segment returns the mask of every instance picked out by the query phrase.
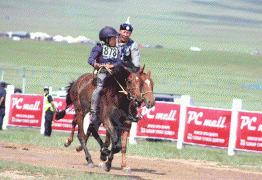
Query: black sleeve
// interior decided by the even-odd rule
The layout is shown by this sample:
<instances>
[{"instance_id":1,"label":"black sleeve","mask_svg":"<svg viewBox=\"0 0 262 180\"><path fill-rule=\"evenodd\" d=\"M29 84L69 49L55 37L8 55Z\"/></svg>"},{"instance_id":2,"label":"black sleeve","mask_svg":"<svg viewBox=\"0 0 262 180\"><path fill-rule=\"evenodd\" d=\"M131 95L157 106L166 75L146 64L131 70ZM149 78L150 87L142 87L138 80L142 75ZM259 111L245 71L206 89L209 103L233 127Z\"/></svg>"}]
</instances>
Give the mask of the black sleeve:
<instances>
[{"instance_id":1,"label":"black sleeve","mask_svg":"<svg viewBox=\"0 0 262 180\"><path fill-rule=\"evenodd\" d=\"M100 54L101 56L102 46L99 44L97 44L97 45L93 47L89 57L88 62L90 65L94 66L95 61L96 63L96 59Z\"/></svg>"},{"instance_id":2,"label":"black sleeve","mask_svg":"<svg viewBox=\"0 0 262 180\"><path fill-rule=\"evenodd\" d=\"M124 61L123 64L126 68L132 72L138 72L140 68L135 66L132 62L128 61Z\"/></svg>"},{"instance_id":3,"label":"black sleeve","mask_svg":"<svg viewBox=\"0 0 262 180\"><path fill-rule=\"evenodd\" d=\"M49 103L53 102L53 100L52 96L49 95L47 99Z\"/></svg>"}]
</instances>

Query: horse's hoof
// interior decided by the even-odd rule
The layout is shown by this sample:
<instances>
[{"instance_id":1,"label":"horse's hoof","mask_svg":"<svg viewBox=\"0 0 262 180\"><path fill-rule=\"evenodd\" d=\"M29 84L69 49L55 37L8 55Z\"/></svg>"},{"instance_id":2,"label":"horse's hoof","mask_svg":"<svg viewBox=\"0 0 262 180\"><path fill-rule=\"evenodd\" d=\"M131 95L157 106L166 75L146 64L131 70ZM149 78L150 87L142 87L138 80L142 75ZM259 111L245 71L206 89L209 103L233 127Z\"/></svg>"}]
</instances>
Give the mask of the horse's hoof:
<instances>
[{"instance_id":1,"label":"horse's hoof","mask_svg":"<svg viewBox=\"0 0 262 180\"><path fill-rule=\"evenodd\" d=\"M130 167L123 167L122 170L126 173L131 173L132 172Z\"/></svg>"},{"instance_id":2,"label":"horse's hoof","mask_svg":"<svg viewBox=\"0 0 262 180\"><path fill-rule=\"evenodd\" d=\"M64 144L65 148L66 147L70 146L72 141L70 141L67 139Z\"/></svg>"},{"instance_id":3,"label":"horse's hoof","mask_svg":"<svg viewBox=\"0 0 262 180\"><path fill-rule=\"evenodd\" d=\"M103 150L100 150L102 156L109 156L111 152L109 149L105 148L101 149Z\"/></svg>"},{"instance_id":4,"label":"horse's hoof","mask_svg":"<svg viewBox=\"0 0 262 180\"><path fill-rule=\"evenodd\" d=\"M81 145L77 147L76 150L78 152L82 151L83 149Z\"/></svg>"},{"instance_id":5,"label":"horse's hoof","mask_svg":"<svg viewBox=\"0 0 262 180\"><path fill-rule=\"evenodd\" d=\"M110 168L105 168L104 170L107 172L111 171L110 170Z\"/></svg>"},{"instance_id":6,"label":"horse's hoof","mask_svg":"<svg viewBox=\"0 0 262 180\"><path fill-rule=\"evenodd\" d=\"M105 171L106 168L105 163L102 162L98 165L100 169L104 169Z\"/></svg>"},{"instance_id":7,"label":"horse's hoof","mask_svg":"<svg viewBox=\"0 0 262 180\"><path fill-rule=\"evenodd\" d=\"M111 165L107 163L105 165L105 169L103 169L107 172L109 172L111 169Z\"/></svg>"},{"instance_id":8,"label":"horse's hoof","mask_svg":"<svg viewBox=\"0 0 262 180\"><path fill-rule=\"evenodd\" d=\"M105 156L101 154L100 159L103 161L107 161L107 156Z\"/></svg>"},{"instance_id":9,"label":"horse's hoof","mask_svg":"<svg viewBox=\"0 0 262 180\"><path fill-rule=\"evenodd\" d=\"M86 165L90 168L94 168L94 164L92 163L90 163Z\"/></svg>"},{"instance_id":10,"label":"horse's hoof","mask_svg":"<svg viewBox=\"0 0 262 180\"><path fill-rule=\"evenodd\" d=\"M121 146L116 146L113 150L114 155L115 154L118 153L122 150L122 146L120 145Z\"/></svg>"},{"instance_id":11,"label":"horse's hoof","mask_svg":"<svg viewBox=\"0 0 262 180\"><path fill-rule=\"evenodd\" d=\"M109 156L111 152L111 151L106 148L102 149L104 150L100 150L101 153L100 158L102 161L106 161L107 160L107 156Z\"/></svg>"}]
</instances>

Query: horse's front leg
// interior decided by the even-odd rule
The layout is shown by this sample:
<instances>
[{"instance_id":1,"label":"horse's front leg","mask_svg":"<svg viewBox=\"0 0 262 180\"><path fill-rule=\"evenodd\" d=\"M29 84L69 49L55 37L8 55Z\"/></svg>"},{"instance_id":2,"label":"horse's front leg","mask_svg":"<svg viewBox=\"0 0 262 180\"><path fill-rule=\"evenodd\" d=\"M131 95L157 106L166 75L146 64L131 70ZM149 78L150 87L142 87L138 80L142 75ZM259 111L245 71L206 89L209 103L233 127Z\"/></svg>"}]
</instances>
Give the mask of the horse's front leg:
<instances>
[{"instance_id":1,"label":"horse's front leg","mask_svg":"<svg viewBox=\"0 0 262 180\"><path fill-rule=\"evenodd\" d=\"M122 135L122 160L121 167L124 172L131 172L131 168L127 166L127 160L126 156L127 146L128 135L130 131L131 127L131 125L132 125L130 121L125 121L124 126L125 127L124 131Z\"/></svg>"},{"instance_id":2,"label":"horse's front leg","mask_svg":"<svg viewBox=\"0 0 262 180\"><path fill-rule=\"evenodd\" d=\"M64 145L66 147L70 146L73 141L74 136L75 128L77 124L76 115L74 115L74 118L72 122L72 130L69 137L68 138L65 142Z\"/></svg>"},{"instance_id":3,"label":"horse's front leg","mask_svg":"<svg viewBox=\"0 0 262 180\"><path fill-rule=\"evenodd\" d=\"M110 135L108 131L106 130L105 144L105 148L104 146L101 150L100 158L100 162L99 167L103 169L105 169L105 161L107 160L107 156L111 155L110 154L110 150L108 148L110 145L111 140L110 139Z\"/></svg>"},{"instance_id":4,"label":"horse's front leg","mask_svg":"<svg viewBox=\"0 0 262 180\"><path fill-rule=\"evenodd\" d=\"M111 169L111 167L114 156L114 153L116 153L117 146L118 140L118 136L116 130L115 130L111 121L110 118L107 117L104 121L104 125L110 135L110 137L112 141L112 147L110 155L108 156L108 160L105 164L105 169L108 173Z\"/></svg>"}]
</instances>

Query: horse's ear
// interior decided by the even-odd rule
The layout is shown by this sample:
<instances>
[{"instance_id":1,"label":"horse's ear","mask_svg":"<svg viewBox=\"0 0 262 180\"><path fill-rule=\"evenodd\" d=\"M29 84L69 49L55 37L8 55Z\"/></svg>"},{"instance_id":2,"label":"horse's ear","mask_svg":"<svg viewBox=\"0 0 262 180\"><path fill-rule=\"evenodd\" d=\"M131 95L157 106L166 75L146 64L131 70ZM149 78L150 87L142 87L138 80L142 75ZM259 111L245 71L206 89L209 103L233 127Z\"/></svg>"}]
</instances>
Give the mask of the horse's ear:
<instances>
[{"instance_id":1,"label":"horse's ear","mask_svg":"<svg viewBox=\"0 0 262 180\"><path fill-rule=\"evenodd\" d=\"M150 78L151 74L151 70L148 70L147 73L147 74Z\"/></svg>"},{"instance_id":2,"label":"horse's ear","mask_svg":"<svg viewBox=\"0 0 262 180\"><path fill-rule=\"evenodd\" d=\"M144 70L145 66L145 65L141 68L140 68L139 72L138 70L139 74L142 74Z\"/></svg>"}]
</instances>

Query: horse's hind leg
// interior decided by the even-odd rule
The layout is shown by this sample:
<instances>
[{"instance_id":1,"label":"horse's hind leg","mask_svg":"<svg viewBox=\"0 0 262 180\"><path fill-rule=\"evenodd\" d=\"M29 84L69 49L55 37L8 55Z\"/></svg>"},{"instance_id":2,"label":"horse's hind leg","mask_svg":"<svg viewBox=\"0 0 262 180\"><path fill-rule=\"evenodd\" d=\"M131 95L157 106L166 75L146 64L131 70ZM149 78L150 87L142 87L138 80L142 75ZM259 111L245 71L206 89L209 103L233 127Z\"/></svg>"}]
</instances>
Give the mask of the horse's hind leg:
<instances>
[{"instance_id":1,"label":"horse's hind leg","mask_svg":"<svg viewBox=\"0 0 262 180\"><path fill-rule=\"evenodd\" d=\"M85 142L86 144L88 140L91 135L91 132L89 131L87 131L87 134L85 136ZM76 151L79 152L83 150L81 143L80 145L76 147Z\"/></svg>"},{"instance_id":2,"label":"horse's hind leg","mask_svg":"<svg viewBox=\"0 0 262 180\"><path fill-rule=\"evenodd\" d=\"M84 131L83 128L83 123L84 117L83 112L80 110L76 111L76 119L78 123L78 138L82 147L84 150L88 164L89 167L94 167L93 162L86 146L85 137Z\"/></svg>"},{"instance_id":3,"label":"horse's hind leg","mask_svg":"<svg viewBox=\"0 0 262 180\"><path fill-rule=\"evenodd\" d=\"M69 137L68 138L65 142L64 145L66 147L70 146L73 141L74 136L75 128L77 124L76 115L74 115L74 118L72 122L72 130Z\"/></svg>"},{"instance_id":4,"label":"horse's hind leg","mask_svg":"<svg viewBox=\"0 0 262 180\"><path fill-rule=\"evenodd\" d=\"M88 140L92 133L93 136L99 144L101 149L101 150L108 146L104 143L103 142L98 133L98 130L101 124L101 122L97 121L95 121L89 125L86 136L85 137L85 142L87 143ZM77 147L77 151L81 151L82 150L82 146L81 145ZM108 154L107 157L109 154L108 152Z\"/></svg>"}]
</instances>

